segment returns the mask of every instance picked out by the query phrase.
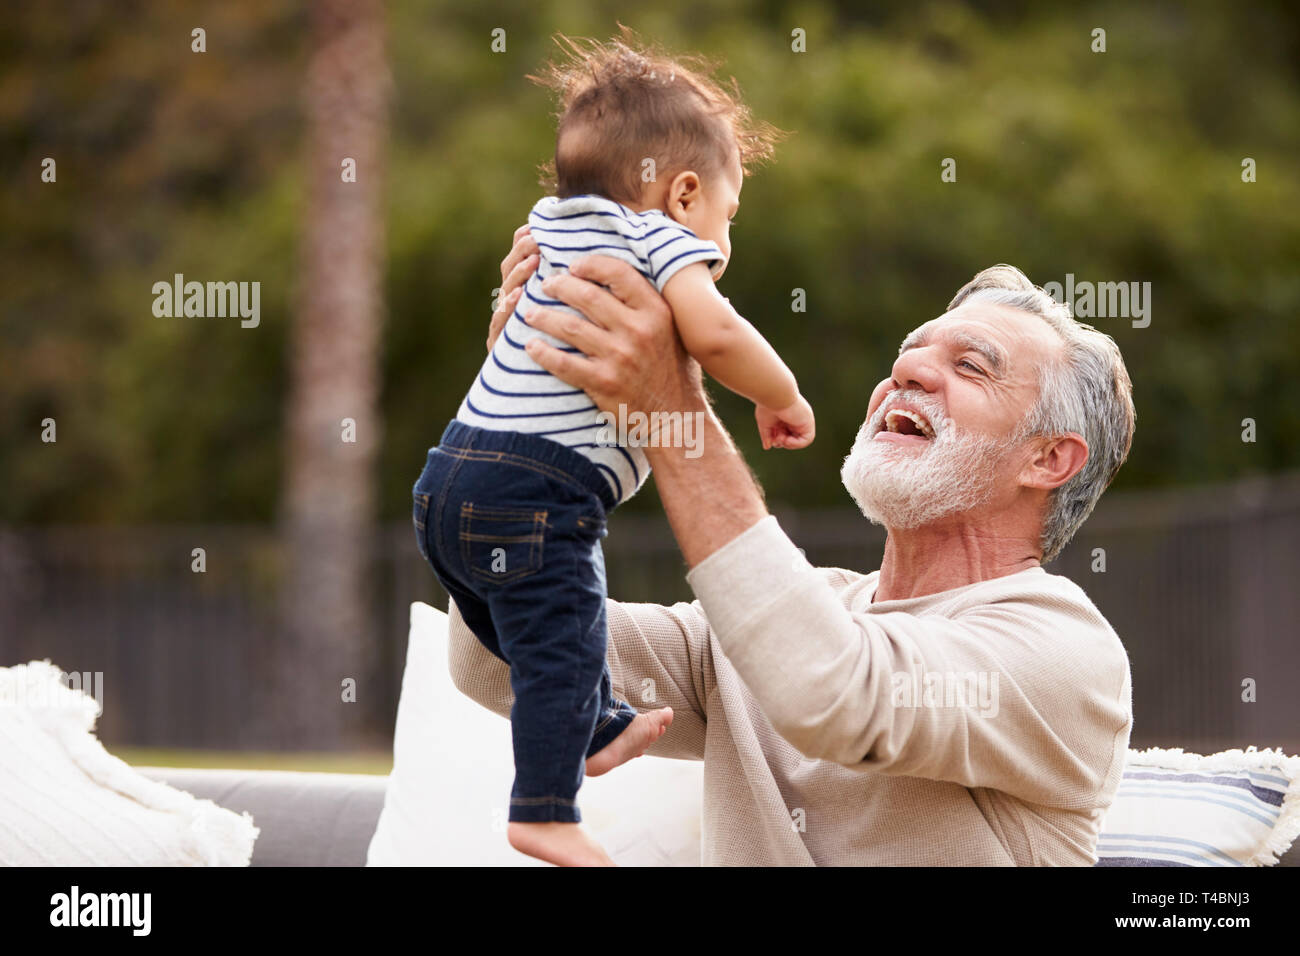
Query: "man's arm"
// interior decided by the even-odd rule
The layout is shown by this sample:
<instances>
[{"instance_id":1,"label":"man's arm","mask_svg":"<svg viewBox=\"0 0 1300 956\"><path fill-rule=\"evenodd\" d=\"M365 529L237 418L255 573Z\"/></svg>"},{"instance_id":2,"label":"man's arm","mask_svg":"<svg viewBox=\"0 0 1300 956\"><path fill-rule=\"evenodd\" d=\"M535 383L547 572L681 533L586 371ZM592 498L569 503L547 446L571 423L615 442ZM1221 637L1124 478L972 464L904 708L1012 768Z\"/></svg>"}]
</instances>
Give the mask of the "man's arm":
<instances>
[{"instance_id":1,"label":"man's arm","mask_svg":"<svg viewBox=\"0 0 1300 956\"><path fill-rule=\"evenodd\" d=\"M544 367L587 392L600 407L617 415L620 400L634 409L702 412L704 425L699 458L686 459L683 449L648 449L666 511L688 566L698 562L767 515L758 485L705 398L699 365L685 351L674 326L674 316L663 297L633 267L611 257L587 256L572 263L569 270L547 279L542 288L583 312L589 322L571 314L544 309L524 309L531 323L583 349L586 355L564 353L539 343L529 346L530 354ZM526 224L515 230L512 249L501 264L502 287L487 339L489 350L520 299L523 284L536 269L540 251ZM595 346L578 340L602 332L600 365L593 361ZM631 404L628 395L649 399L645 404ZM645 362L645 355L664 356L661 361ZM593 282L604 283L610 291L601 290Z\"/></svg>"},{"instance_id":2,"label":"man's arm","mask_svg":"<svg viewBox=\"0 0 1300 956\"><path fill-rule=\"evenodd\" d=\"M629 265L608 258L588 257L545 281L545 292L582 312L589 320L540 307L529 314L531 324L579 348L582 355L562 352L534 339L527 347L537 362L565 381L584 389L602 410L705 412L704 438L694 459L681 448L646 448L679 547L692 569L688 576L720 645L777 730L805 755L857 767L996 788L1042 802L1086 806L1101 784L1097 767L1110 766L1131 725L1126 658L1095 626L1075 642L1056 633L1064 622L1077 621L1084 609L1059 607L1053 614L1027 603L1018 618L999 605L962 622L908 615L852 615L821 575L816 574L768 514L746 465L704 399L698 365L686 356L663 300ZM905 708L893 706L894 675L923 686L927 674L947 671L1000 673L1001 714L991 720L962 708ZM1081 690L1070 690L1076 680L1092 681Z\"/></svg>"},{"instance_id":3,"label":"man's arm","mask_svg":"<svg viewBox=\"0 0 1300 956\"><path fill-rule=\"evenodd\" d=\"M586 318L542 307L527 312L530 324L579 348L583 354L564 353L535 338L527 344L528 353L544 368L585 391L601 409L617 414L619 406L649 412L703 413L704 430L700 440L692 449L653 447L644 449L656 476L656 484L683 556L691 567L768 515L758 487L742 457L706 401L699 365L685 352L666 302L643 277L625 263L608 257L591 256L575 261L567 271L547 277L542 290L581 311Z\"/></svg>"},{"instance_id":4,"label":"man's arm","mask_svg":"<svg viewBox=\"0 0 1300 956\"><path fill-rule=\"evenodd\" d=\"M1127 741L1131 709L1127 656L1094 607L1051 580L1037 580L952 617L903 613L855 614L846 608L825 578L805 561L773 518L767 518L695 567L688 576L723 650L778 732L807 757L837 762L848 767L998 789L1040 804L1088 808Z\"/></svg>"},{"instance_id":5,"label":"man's arm","mask_svg":"<svg viewBox=\"0 0 1300 956\"><path fill-rule=\"evenodd\" d=\"M648 604L627 604L607 601L609 632L608 658L614 694L641 711L671 706L675 717L665 734L645 751L656 756L684 759L703 759L706 717L705 704L715 684L708 625L698 605L680 603L670 607ZM464 622L453 602L449 602L449 667L455 685L462 693L503 717L509 718L514 701L508 666L480 643Z\"/></svg>"}]
</instances>

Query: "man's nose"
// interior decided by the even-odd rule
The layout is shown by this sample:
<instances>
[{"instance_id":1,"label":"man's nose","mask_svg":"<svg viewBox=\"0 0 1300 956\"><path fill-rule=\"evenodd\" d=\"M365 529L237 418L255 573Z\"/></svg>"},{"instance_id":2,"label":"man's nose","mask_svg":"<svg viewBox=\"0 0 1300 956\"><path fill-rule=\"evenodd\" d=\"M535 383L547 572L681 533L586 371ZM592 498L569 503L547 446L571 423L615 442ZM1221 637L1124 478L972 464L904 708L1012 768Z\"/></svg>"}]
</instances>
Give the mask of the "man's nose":
<instances>
[{"instance_id":1,"label":"man's nose","mask_svg":"<svg viewBox=\"0 0 1300 956\"><path fill-rule=\"evenodd\" d=\"M928 392L937 389L941 374L937 356L933 348L923 347L914 347L900 354L893 365L892 374L893 379L900 388L919 388Z\"/></svg>"}]
</instances>

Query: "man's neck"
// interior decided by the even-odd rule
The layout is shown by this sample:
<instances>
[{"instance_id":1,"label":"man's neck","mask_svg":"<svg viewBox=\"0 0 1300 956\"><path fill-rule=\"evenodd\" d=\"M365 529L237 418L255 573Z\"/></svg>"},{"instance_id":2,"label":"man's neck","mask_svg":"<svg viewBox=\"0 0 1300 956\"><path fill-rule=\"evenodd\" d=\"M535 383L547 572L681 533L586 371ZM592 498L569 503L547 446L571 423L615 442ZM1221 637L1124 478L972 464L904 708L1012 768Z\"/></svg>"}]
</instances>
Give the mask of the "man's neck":
<instances>
[{"instance_id":1,"label":"man's neck","mask_svg":"<svg viewBox=\"0 0 1300 956\"><path fill-rule=\"evenodd\" d=\"M1004 535L985 527L967 524L933 526L889 532L873 602L924 596L1015 573L1041 564L1039 549L1033 541L1022 535Z\"/></svg>"}]
</instances>

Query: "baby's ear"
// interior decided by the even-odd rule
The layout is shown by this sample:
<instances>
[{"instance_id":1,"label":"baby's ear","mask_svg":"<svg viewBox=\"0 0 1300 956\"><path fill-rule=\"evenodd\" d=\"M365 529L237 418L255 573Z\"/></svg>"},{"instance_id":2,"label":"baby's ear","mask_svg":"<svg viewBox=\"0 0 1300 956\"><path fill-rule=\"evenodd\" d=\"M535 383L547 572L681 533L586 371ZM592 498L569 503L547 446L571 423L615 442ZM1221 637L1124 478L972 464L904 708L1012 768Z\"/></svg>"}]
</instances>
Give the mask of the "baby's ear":
<instances>
[{"instance_id":1,"label":"baby's ear","mask_svg":"<svg viewBox=\"0 0 1300 956\"><path fill-rule=\"evenodd\" d=\"M700 178L694 170L684 170L673 177L668 190L668 203L670 210L675 211L679 209L683 212L702 198L702 188Z\"/></svg>"}]
</instances>

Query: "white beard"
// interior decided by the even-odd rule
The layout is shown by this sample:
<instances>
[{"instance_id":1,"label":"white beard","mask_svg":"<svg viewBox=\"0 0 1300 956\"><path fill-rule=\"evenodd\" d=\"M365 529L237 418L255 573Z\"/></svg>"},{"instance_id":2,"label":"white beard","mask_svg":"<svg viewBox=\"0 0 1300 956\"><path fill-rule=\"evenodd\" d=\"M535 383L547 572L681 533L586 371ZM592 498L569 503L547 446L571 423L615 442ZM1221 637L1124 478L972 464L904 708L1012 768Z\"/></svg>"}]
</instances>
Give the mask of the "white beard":
<instances>
[{"instance_id":1,"label":"white beard","mask_svg":"<svg viewBox=\"0 0 1300 956\"><path fill-rule=\"evenodd\" d=\"M841 471L842 482L867 519L891 529L909 529L924 526L947 516L972 510L990 500L996 487L998 466L1017 443L958 428L947 418L942 403L923 391L902 389L891 393L861 428ZM888 410L902 400L923 413L936 433L924 448L872 440Z\"/></svg>"}]
</instances>

